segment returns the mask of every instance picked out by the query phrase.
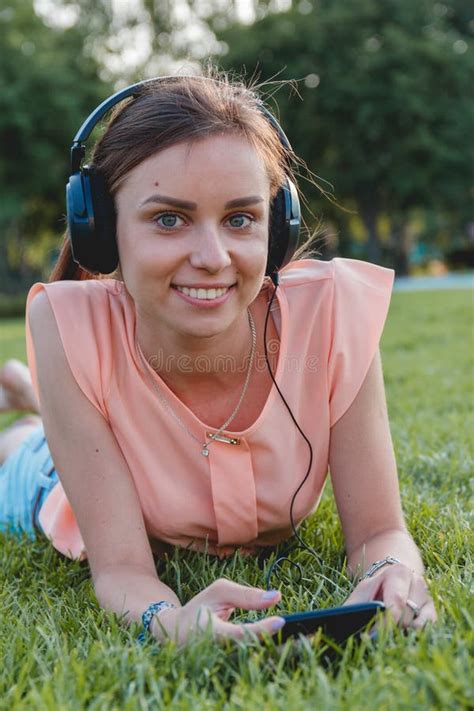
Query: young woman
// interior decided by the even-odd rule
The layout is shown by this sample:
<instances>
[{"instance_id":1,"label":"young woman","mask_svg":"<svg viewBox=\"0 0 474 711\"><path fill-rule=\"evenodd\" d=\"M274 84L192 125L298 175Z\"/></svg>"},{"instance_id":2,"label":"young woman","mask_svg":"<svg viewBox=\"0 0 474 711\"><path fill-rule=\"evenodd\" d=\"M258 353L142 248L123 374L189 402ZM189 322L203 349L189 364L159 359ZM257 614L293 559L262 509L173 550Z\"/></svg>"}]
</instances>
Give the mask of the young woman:
<instances>
[{"instance_id":1,"label":"young woman","mask_svg":"<svg viewBox=\"0 0 474 711\"><path fill-rule=\"evenodd\" d=\"M280 592L250 588L221 578L184 604L158 579L152 553L167 543L225 556L237 549L249 555L291 537L293 516L297 523L316 510L329 466L352 573L362 577L347 602L382 599L401 625L419 628L437 616L423 577L421 557L405 526L400 505L396 467L387 414L378 344L388 309L393 278L392 270L348 259L291 261L276 272L268 258L280 236L275 203L278 193L291 177L291 153L255 92L222 76L202 78L165 78L145 85L115 108L106 130L94 148L91 168L80 173L68 212L80 213L88 199L74 193L90 178L95 222L90 250L99 252L105 234L118 250L118 268L109 278L95 278L73 261L70 243L66 242L50 283L33 285L27 303L27 346L34 391L26 369L12 361L2 370L3 406L41 413L42 421L24 421L3 435L0 522L34 533L37 528L66 556L88 558L99 605L124 616L126 622L142 620L156 639L168 634L182 643L210 622L216 636L241 638L247 630L274 633L283 623L276 615L246 626L229 620L234 608L265 610L281 600ZM73 247L76 258L83 245L81 229Z\"/></svg>"}]
</instances>

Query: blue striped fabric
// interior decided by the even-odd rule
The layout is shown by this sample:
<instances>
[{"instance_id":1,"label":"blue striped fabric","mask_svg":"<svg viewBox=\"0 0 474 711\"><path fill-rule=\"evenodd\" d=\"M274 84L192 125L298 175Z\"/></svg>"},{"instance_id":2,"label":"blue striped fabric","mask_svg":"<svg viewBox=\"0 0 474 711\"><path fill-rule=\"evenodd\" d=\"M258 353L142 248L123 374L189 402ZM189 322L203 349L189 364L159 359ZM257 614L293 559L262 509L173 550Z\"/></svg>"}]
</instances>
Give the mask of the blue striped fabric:
<instances>
[{"instance_id":1,"label":"blue striped fabric","mask_svg":"<svg viewBox=\"0 0 474 711\"><path fill-rule=\"evenodd\" d=\"M38 515L45 498L58 479L44 433L41 425L25 439L21 444L4 462L0 467L0 531L15 533L27 533L29 537L34 538L42 530L39 524Z\"/></svg>"}]
</instances>

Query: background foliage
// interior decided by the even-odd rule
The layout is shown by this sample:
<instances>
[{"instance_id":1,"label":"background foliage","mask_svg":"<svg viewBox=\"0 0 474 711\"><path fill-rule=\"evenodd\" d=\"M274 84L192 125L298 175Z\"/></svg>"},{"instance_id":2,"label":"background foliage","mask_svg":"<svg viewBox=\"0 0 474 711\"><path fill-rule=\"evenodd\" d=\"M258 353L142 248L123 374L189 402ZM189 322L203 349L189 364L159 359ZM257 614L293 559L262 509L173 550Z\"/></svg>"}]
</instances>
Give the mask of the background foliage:
<instances>
[{"instance_id":1,"label":"background foliage","mask_svg":"<svg viewBox=\"0 0 474 711\"><path fill-rule=\"evenodd\" d=\"M473 266L474 224L472 214L474 150L472 141L474 64L473 55L474 11L468 1L400 0L254 0L245 4L236 0L179 0L137 0L128 3L109 0L5 0L0 10L0 247L0 293L22 292L36 277L45 277L57 253L64 222L64 187L68 173L68 151L74 134L89 111L115 88L156 73L199 70L199 63L209 59L256 82L274 81L265 89L270 106L277 112L295 149L317 176L326 196L302 175L301 185L307 204L305 215L310 231L321 226L320 255L328 259L336 253L363 258L397 268L399 275L439 257L452 266Z\"/></svg>"},{"instance_id":2,"label":"background foliage","mask_svg":"<svg viewBox=\"0 0 474 711\"><path fill-rule=\"evenodd\" d=\"M279 92L278 99L283 125L291 127L294 147L320 175L332 183L338 199L357 210L368 234L368 258L379 263L382 259L381 216L389 217L388 247L400 272L408 269L407 230L415 208L435 211L449 221L451 233L461 233L468 218L474 154L471 135L473 112L471 87L474 79L472 53L464 51L463 24L458 10L425 0L414 3L396 0L321 0L316 3L297 3L287 12L269 15L245 28L235 24L218 34L229 48L221 63L230 69L244 66L251 73L257 70L262 77L303 78L300 85L301 102ZM314 209L328 213L328 206L317 199ZM340 225L344 212L332 209L332 216Z\"/></svg>"},{"instance_id":3,"label":"background foliage","mask_svg":"<svg viewBox=\"0 0 474 711\"><path fill-rule=\"evenodd\" d=\"M59 242L59 235L63 230L64 188L68 172L68 148L81 120L94 104L106 96L110 87L99 78L99 63L84 53L83 34L77 26L66 29L49 26L35 14L32 0L8 0L8 5L0 11L0 143L2 147L0 162L0 275L3 290L14 290L20 283L30 280L45 261L50 263L53 249Z\"/></svg>"}]
</instances>

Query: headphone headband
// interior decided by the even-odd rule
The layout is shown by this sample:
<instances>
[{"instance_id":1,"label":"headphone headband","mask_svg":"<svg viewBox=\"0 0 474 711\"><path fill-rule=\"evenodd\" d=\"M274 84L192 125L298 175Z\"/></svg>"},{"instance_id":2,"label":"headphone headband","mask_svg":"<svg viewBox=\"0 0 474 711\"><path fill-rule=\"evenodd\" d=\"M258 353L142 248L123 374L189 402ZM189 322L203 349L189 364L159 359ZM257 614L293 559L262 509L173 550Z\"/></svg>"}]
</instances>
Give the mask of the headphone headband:
<instances>
[{"instance_id":1,"label":"headphone headband","mask_svg":"<svg viewBox=\"0 0 474 711\"><path fill-rule=\"evenodd\" d=\"M187 76L184 77L180 76L166 75L166 76L147 79L133 84L118 91L103 101L85 120L75 135L71 149L71 173L76 172L80 167L85 154L85 148L84 144L90 136L93 130L103 117L109 111L117 104L127 98L138 95L143 87L157 82L178 80L182 78L191 78ZM259 109L279 134L282 145L291 153L293 148L283 130L271 112L264 106L263 102L259 102ZM206 77L192 76L193 79L209 81Z\"/></svg>"}]
</instances>

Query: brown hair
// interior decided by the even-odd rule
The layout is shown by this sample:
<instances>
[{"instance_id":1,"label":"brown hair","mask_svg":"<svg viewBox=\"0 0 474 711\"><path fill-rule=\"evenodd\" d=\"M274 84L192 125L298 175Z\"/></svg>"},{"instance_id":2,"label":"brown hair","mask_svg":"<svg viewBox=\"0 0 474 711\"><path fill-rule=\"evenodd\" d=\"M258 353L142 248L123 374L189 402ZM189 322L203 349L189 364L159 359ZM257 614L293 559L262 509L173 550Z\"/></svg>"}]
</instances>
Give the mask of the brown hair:
<instances>
[{"instance_id":1,"label":"brown hair","mask_svg":"<svg viewBox=\"0 0 474 711\"><path fill-rule=\"evenodd\" d=\"M114 194L129 171L155 153L180 142L193 142L213 135L231 132L243 134L264 161L270 182L270 195L274 197L287 174L295 181L291 168L291 154L283 145L276 130L261 111L261 100L255 90L245 86L241 80L231 80L228 74L209 67L205 77L172 77L145 84L137 96L123 102L113 110L105 131L93 148L91 165L104 176L109 191ZM76 280L98 278L81 268L73 260L67 233L58 260L50 276L50 281L69 279Z\"/></svg>"}]
</instances>

